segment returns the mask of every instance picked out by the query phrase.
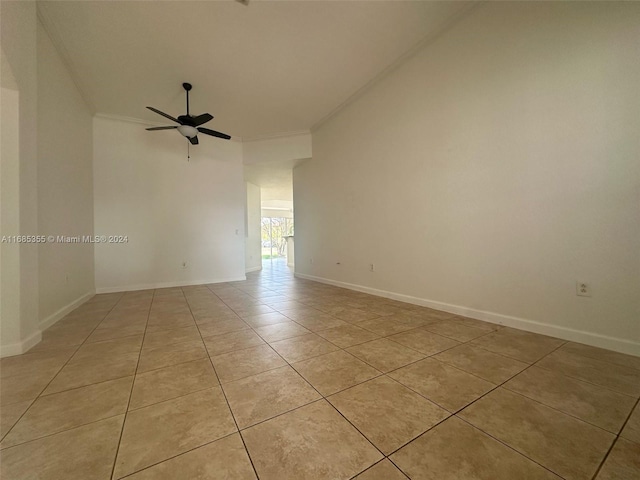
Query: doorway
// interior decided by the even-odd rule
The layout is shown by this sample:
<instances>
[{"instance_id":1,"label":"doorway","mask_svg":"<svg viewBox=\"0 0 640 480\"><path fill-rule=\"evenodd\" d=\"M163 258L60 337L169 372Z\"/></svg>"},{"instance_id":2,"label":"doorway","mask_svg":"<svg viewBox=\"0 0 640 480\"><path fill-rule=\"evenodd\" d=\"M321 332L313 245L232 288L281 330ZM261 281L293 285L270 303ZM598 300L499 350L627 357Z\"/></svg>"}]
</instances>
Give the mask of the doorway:
<instances>
[{"instance_id":1,"label":"doorway","mask_svg":"<svg viewBox=\"0 0 640 480\"><path fill-rule=\"evenodd\" d=\"M286 258L287 254L287 237L293 236L293 218L279 217L262 217L261 222L261 251L263 260L273 260Z\"/></svg>"}]
</instances>

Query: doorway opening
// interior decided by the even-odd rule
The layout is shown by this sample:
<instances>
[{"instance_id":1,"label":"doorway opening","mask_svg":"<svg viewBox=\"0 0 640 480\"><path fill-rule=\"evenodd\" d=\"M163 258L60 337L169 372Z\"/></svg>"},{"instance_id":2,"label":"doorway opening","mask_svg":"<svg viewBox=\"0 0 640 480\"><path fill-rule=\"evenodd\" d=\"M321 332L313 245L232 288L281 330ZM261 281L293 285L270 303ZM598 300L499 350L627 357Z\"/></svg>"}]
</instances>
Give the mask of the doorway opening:
<instances>
[{"instance_id":1,"label":"doorway opening","mask_svg":"<svg viewBox=\"0 0 640 480\"><path fill-rule=\"evenodd\" d=\"M287 249L289 238L293 236L294 225L293 218L279 217L262 217L261 222L261 250L262 260L274 260L287 258Z\"/></svg>"}]
</instances>

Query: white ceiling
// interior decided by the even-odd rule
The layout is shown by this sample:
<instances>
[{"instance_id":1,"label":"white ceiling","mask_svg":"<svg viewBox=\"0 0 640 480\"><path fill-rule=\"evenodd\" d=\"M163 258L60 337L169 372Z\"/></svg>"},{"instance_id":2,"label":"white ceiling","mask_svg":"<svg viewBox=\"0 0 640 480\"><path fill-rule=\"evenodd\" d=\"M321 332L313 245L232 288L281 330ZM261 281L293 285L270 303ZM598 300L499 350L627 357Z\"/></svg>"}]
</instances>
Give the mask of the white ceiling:
<instances>
[{"instance_id":1,"label":"white ceiling","mask_svg":"<svg viewBox=\"0 0 640 480\"><path fill-rule=\"evenodd\" d=\"M310 129L422 40L433 35L466 6L465 2L400 1L278 1L254 0L247 6L231 1L174 1L160 2L138 1L39 1L39 9L43 23L66 61L78 85L95 112L123 116L164 123L164 119L144 109L148 104L175 116L185 112L183 82L191 82L194 86L191 96L192 113L210 112L215 118L207 127L246 138Z\"/></svg>"}]
</instances>

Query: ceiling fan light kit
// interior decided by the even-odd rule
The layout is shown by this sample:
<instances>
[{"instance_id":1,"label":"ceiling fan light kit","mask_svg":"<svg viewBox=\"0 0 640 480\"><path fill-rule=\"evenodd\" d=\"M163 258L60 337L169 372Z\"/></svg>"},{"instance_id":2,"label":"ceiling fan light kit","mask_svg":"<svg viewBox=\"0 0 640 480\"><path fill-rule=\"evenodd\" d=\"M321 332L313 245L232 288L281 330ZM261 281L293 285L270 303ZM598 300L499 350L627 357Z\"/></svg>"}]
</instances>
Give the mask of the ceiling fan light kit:
<instances>
[{"instance_id":1,"label":"ceiling fan light kit","mask_svg":"<svg viewBox=\"0 0 640 480\"><path fill-rule=\"evenodd\" d=\"M176 118L153 107L147 106L146 108L178 124L174 126L150 127L145 130L151 131L177 129L179 133L189 140L191 144L196 145L199 143L197 134L201 133L223 139L228 140L231 138L229 135L200 126L212 120L213 116L208 113L195 116L190 114L189 96L189 92L192 88L192 84L184 83L182 85L186 92L186 103L187 111L185 115L181 115Z\"/></svg>"},{"instance_id":2,"label":"ceiling fan light kit","mask_svg":"<svg viewBox=\"0 0 640 480\"><path fill-rule=\"evenodd\" d=\"M184 136L188 138L191 138L197 135L198 131L197 129L191 126L187 125L181 125L177 127L178 131Z\"/></svg>"}]
</instances>

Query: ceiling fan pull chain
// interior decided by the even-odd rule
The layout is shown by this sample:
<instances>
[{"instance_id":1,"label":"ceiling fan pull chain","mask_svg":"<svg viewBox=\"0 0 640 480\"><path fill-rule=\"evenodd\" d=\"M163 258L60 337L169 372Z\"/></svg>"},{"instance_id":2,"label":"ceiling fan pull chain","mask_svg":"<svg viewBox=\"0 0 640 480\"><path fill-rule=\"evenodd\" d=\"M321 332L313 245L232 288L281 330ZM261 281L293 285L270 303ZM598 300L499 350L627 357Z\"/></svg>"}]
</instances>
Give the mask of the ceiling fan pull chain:
<instances>
[{"instance_id":1,"label":"ceiling fan pull chain","mask_svg":"<svg viewBox=\"0 0 640 480\"><path fill-rule=\"evenodd\" d=\"M190 143L191 142L187 141L188 153L188 163L190 160Z\"/></svg>"}]
</instances>

